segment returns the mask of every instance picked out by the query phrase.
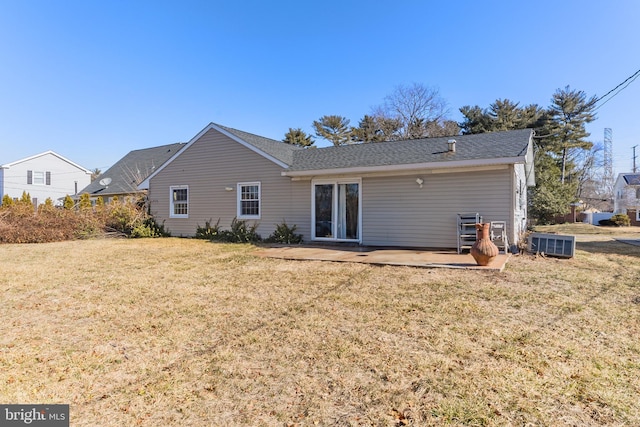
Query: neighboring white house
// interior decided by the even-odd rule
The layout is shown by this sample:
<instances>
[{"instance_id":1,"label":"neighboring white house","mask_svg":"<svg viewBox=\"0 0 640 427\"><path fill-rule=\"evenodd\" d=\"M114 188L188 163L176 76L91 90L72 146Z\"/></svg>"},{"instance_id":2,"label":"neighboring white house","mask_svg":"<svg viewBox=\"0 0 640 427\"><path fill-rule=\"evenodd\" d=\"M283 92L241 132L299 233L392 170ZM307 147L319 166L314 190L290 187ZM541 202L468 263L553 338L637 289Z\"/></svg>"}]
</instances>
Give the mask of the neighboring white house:
<instances>
[{"instance_id":1,"label":"neighboring white house","mask_svg":"<svg viewBox=\"0 0 640 427\"><path fill-rule=\"evenodd\" d=\"M0 200L5 194L15 199L20 198L25 191L30 195L35 206L45 202L46 198L51 198L55 204L61 204L59 200L68 195L73 195L86 186L91 182L91 171L75 163L52 151L47 151L33 156L6 164L0 165Z\"/></svg>"},{"instance_id":2,"label":"neighboring white house","mask_svg":"<svg viewBox=\"0 0 640 427\"><path fill-rule=\"evenodd\" d=\"M620 173L617 178L614 187L614 213L622 213L628 215L633 225L638 225L640 222L640 173Z\"/></svg>"}]
</instances>

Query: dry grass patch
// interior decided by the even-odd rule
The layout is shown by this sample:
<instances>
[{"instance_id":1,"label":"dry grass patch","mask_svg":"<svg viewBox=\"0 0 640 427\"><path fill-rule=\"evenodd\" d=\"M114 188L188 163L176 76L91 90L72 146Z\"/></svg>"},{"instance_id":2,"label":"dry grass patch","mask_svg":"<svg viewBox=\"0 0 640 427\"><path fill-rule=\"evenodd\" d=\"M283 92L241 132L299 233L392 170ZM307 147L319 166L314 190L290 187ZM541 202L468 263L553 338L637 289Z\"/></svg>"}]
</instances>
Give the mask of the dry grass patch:
<instances>
[{"instance_id":1,"label":"dry grass patch","mask_svg":"<svg viewBox=\"0 0 640 427\"><path fill-rule=\"evenodd\" d=\"M613 236L617 235L626 236L631 236L636 238L640 238L640 227L634 226L624 227L602 226L597 226L585 223L563 223L565 224L551 225L541 225L535 227L535 231L542 232L549 232L563 234L586 235L600 235Z\"/></svg>"},{"instance_id":2,"label":"dry grass patch","mask_svg":"<svg viewBox=\"0 0 640 427\"><path fill-rule=\"evenodd\" d=\"M640 345L637 340L640 330L640 248L612 241L602 250L579 250L571 260L523 256L512 258L503 273L363 265L344 263L287 261L252 257L253 247L183 239L77 241L36 245L0 245L2 265L0 322L5 326L0 341L0 401L14 403L70 403L73 426L238 425L270 426L313 425L640 425Z\"/></svg>"}]
</instances>

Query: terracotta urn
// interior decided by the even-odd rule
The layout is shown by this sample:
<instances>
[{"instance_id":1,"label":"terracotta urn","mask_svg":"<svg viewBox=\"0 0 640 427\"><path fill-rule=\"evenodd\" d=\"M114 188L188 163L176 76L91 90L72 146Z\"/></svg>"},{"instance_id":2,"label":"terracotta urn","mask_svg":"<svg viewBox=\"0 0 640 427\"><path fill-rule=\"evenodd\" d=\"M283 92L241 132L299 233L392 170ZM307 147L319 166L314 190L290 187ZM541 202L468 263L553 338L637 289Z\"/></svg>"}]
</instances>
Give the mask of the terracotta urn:
<instances>
[{"instance_id":1,"label":"terracotta urn","mask_svg":"<svg viewBox=\"0 0 640 427\"><path fill-rule=\"evenodd\" d=\"M498 255L499 251L496 245L491 240L489 235L490 229L490 223L478 223L475 225L476 229L476 242L471 246L470 252L476 262L480 266L486 266Z\"/></svg>"}]
</instances>

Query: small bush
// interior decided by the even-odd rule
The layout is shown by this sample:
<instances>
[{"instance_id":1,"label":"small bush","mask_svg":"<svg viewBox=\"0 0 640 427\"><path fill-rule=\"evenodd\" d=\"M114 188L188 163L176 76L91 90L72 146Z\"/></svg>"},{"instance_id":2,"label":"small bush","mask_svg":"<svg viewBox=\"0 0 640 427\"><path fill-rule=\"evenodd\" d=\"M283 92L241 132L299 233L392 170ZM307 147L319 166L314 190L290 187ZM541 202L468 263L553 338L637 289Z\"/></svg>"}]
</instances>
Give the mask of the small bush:
<instances>
[{"instance_id":1,"label":"small bush","mask_svg":"<svg viewBox=\"0 0 640 427\"><path fill-rule=\"evenodd\" d=\"M115 195L110 203L100 208L96 208L96 213L104 219L106 229L112 232L116 232L128 236L132 236L134 229L137 229L135 237L147 237L146 234L153 234L157 232L166 233L163 228L154 223L147 222L148 219L153 218L144 210L144 204L138 200L127 197L120 201ZM159 235L147 236L150 237L160 237Z\"/></svg>"},{"instance_id":2,"label":"small bush","mask_svg":"<svg viewBox=\"0 0 640 427\"><path fill-rule=\"evenodd\" d=\"M265 241L269 243L292 244L298 244L302 242L303 238L302 234L295 233L297 227L296 225L288 226L285 220L280 224L276 225L276 229L274 231Z\"/></svg>"},{"instance_id":3,"label":"small bush","mask_svg":"<svg viewBox=\"0 0 640 427\"><path fill-rule=\"evenodd\" d=\"M631 222L629 216L625 214L616 214L611 217L610 221L615 225L619 227L624 226L630 226Z\"/></svg>"},{"instance_id":4,"label":"small bush","mask_svg":"<svg viewBox=\"0 0 640 427\"><path fill-rule=\"evenodd\" d=\"M80 210L84 211L91 210L92 206L90 196L88 193L82 193L80 197L79 202L79 206Z\"/></svg>"},{"instance_id":5,"label":"small bush","mask_svg":"<svg viewBox=\"0 0 640 427\"><path fill-rule=\"evenodd\" d=\"M254 243L262 240L260 235L256 231L259 224L248 225L246 220L239 220L235 217L232 222L230 230L221 230L220 224L220 218L214 226L210 226L211 220L206 222L205 223L205 227L198 226L196 232L196 238L207 239L218 242L237 243Z\"/></svg>"},{"instance_id":6,"label":"small bush","mask_svg":"<svg viewBox=\"0 0 640 427\"><path fill-rule=\"evenodd\" d=\"M257 222L250 226L248 225L246 220L239 220L234 217L231 226L231 230L222 232L221 235L224 241L235 243L251 243L258 242L262 239L256 232L258 226Z\"/></svg>"},{"instance_id":7,"label":"small bush","mask_svg":"<svg viewBox=\"0 0 640 427\"><path fill-rule=\"evenodd\" d=\"M33 203L29 192L23 191L22 195L18 202L28 206L32 206L33 208Z\"/></svg>"},{"instance_id":8,"label":"small bush","mask_svg":"<svg viewBox=\"0 0 640 427\"><path fill-rule=\"evenodd\" d=\"M2 206L6 208L7 208L14 205L14 202L12 198L7 194L5 194L2 198Z\"/></svg>"},{"instance_id":9,"label":"small bush","mask_svg":"<svg viewBox=\"0 0 640 427\"><path fill-rule=\"evenodd\" d=\"M619 227L626 226L630 226L631 222L629 217L625 214L615 214L609 219L605 219L598 221L598 224L602 226L615 226Z\"/></svg>"},{"instance_id":10,"label":"small bush","mask_svg":"<svg viewBox=\"0 0 640 427\"><path fill-rule=\"evenodd\" d=\"M135 226L134 227L131 232L130 237L135 238L149 238L166 237L170 237L170 233L164 229L164 224L158 224L151 216L143 221L143 223Z\"/></svg>"},{"instance_id":11,"label":"small bush","mask_svg":"<svg viewBox=\"0 0 640 427\"><path fill-rule=\"evenodd\" d=\"M74 234L74 238L79 239L89 239L103 236L105 232L104 220L90 212L77 212L73 210L61 209L67 216L76 218L76 228Z\"/></svg>"},{"instance_id":12,"label":"small bush","mask_svg":"<svg viewBox=\"0 0 640 427\"><path fill-rule=\"evenodd\" d=\"M75 204L73 200L70 195L67 194L64 199L63 205L64 209L70 210L74 208Z\"/></svg>"},{"instance_id":13,"label":"small bush","mask_svg":"<svg viewBox=\"0 0 640 427\"><path fill-rule=\"evenodd\" d=\"M220 235L221 230L219 224L221 219L218 219L217 223L213 226L211 226L211 218L209 221L205 221L205 227L197 226L195 237L199 239L214 240Z\"/></svg>"}]
</instances>

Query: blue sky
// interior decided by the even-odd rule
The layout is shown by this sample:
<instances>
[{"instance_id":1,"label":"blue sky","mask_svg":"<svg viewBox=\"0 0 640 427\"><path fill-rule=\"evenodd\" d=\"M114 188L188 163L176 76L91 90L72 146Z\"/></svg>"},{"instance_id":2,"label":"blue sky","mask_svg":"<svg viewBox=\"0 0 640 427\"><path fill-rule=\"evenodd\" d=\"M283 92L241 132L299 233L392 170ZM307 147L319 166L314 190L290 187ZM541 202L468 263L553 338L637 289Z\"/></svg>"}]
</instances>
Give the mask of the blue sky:
<instances>
[{"instance_id":1,"label":"blue sky","mask_svg":"<svg viewBox=\"0 0 640 427\"><path fill-rule=\"evenodd\" d=\"M51 149L88 169L106 169L131 150L189 140L211 121L280 140L291 126L312 133L311 123L323 115L336 114L349 118L353 126L398 85L416 82L437 88L449 105L451 119L462 120L458 109L465 104L486 107L498 98L547 107L555 90L567 86L600 97L640 69L640 3L634 0L590 1L365 1L194 1L0 0L0 165ZM613 156L615 173L631 170L632 147L640 141L640 78L598 109L598 119L588 127L592 141L601 143L605 126L613 129Z\"/></svg>"}]
</instances>

